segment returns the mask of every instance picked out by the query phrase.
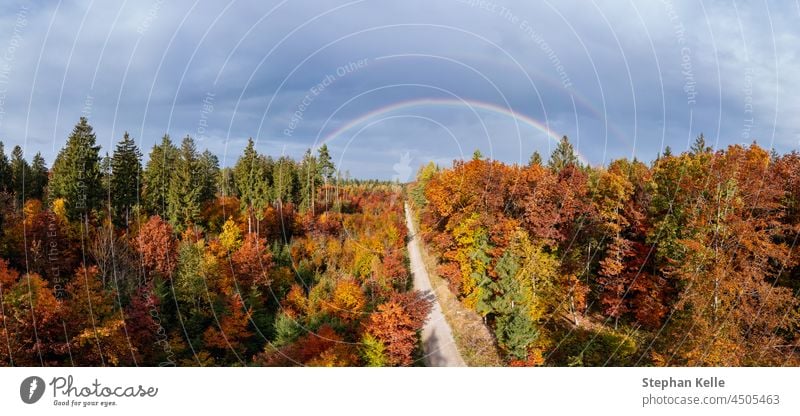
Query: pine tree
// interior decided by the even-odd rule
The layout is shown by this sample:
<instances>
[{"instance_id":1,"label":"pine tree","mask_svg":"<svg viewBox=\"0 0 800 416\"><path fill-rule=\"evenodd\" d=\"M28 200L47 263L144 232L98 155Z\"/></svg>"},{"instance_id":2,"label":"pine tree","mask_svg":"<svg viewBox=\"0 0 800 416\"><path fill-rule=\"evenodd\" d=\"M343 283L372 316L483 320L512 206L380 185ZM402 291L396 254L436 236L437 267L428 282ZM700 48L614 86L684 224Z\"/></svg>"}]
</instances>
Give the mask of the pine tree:
<instances>
[{"instance_id":1,"label":"pine tree","mask_svg":"<svg viewBox=\"0 0 800 416\"><path fill-rule=\"evenodd\" d=\"M538 151L534 151L529 160L528 166L541 166L542 164L542 158L539 152Z\"/></svg>"},{"instance_id":2,"label":"pine tree","mask_svg":"<svg viewBox=\"0 0 800 416\"><path fill-rule=\"evenodd\" d=\"M482 153L479 149L476 149L473 153L472 160L475 161L479 160L483 160L484 157Z\"/></svg>"},{"instance_id":3,"label":"pine tree","mask_svg":"<svg viewBox=\"0 0 800 416\"><path fill-rule=\"evenodd\" d=\"M188 134L182 142L177 161L173 170L167 198L167 210L170 223L178 231L184 230L186 225L196 223L200 212L200 198L202 189L199 174L199 160L194 141Z\"/></svg>"},{"instance_id":4,"label":"pine tree","mask_svg":"<svg viewBox=\"0 0 800 416\"><path fill-rule=\"evenodd\" d=\"M672 151L670 146L668 145L664 148L663 155L661 155L665 158L673 156L672 155Z\"/></svg>"},{"instance_id":5,"label":"pine tree","mask_svg":"<svg viewBox=\"0 0 800 416\"><path fill-rule=\"evenodd\" d=\"M112 205L118 224L129 224L131 208L138 203L141 187L142 168L141 161L142 155L132 138L125 132L122 139L117 145L111 161L112 171L113 172L110 185Z\"/></svg>"},{"instance_id":6,"label":"pine tree","mask_svg":"<svg viewBox=\"0 0 800 416\"><path fill-rule=\"evenodd\" d=\"M99 146L96 145L96 138L92 128L85 117L81 117L69 137L66 145L59 153L53 165L49 197L53 200L60 198L65 199L68 218L74 220L83 215L87 215L93 210L99 208L103 197L100 166Z\"/></svg>"},{"instance_id":7,"label":"pine tree","mask_svg":"<svg viewBox=\"0 0 800 416\"><path fill-rule=\"evenodd\" d=\"M167 212L167 196L169 191L172 173L178 158L178 150L171 141L169 135L165 135L160 145L154 145L149 156L149 160L143 174L143 189L142 189L144 204L147 210L152 213L165 217Z\"/></svg>"},{"instance_id":8,"label":"pine tree","mask_svg":"<svg viewBox=\"0 0 800 416\"><path fill-rule=\"evenodd\" d=\"M29 194L31 198L43 200L45 195L45 189L48 183L48 169L44 159L40 153L36 153L33 159L31 167L31 178L29 182L30 188Z\"/></svg>"},{"instance_id":9,"label":"pine tree","mask_svg":"<svg viewBox=\"0 0 800 416\"><path fill-rule=\"evenodd\" d=\"M0 192L7 192L11 191L11 174L8 157L5 153L3 141L0 141Z\"/></svg>"},{"instance_id":10,"label":"pine tree","mask_svg":"<svg viewBox=\"0 0 800 416\"><path fill-rule=\"evenodd\" d=\"M23 149L18 145L13 148L10 164L11 178L11 190L15 193L17 203L20 207L29 196L30 186L28 182L31 178L30 166L23 156Z\"/></svg>"},{"instance_id":11,"label":"pine tree","mask_svg":"<svg viewBox=\"0 0 800 416\"><path fill-rule=\"evenodd\" d=\"M572 165L578 165L578 159L574 151L574 149L567 136L563 136L558 145L551 155L548 166L555 171L559 172L566 167Z\"/></svg>"}]
</instances>

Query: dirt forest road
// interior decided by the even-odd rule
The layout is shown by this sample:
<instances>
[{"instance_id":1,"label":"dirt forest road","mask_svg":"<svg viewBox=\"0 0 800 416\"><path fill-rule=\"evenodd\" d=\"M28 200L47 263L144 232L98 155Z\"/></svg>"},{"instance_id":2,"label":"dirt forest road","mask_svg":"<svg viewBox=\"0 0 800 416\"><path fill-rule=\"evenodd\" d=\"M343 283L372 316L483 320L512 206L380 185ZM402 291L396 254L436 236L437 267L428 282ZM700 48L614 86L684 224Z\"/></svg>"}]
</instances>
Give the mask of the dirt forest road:
<instances>
[{"instance_id":1,"label":"dirt forest road","mask_svg":"<svg viewBox=\"0 0 800 416\"><path fill-rule=\"evenodd\" d=\"M422 258L419 246L419 240L416 234L408 204L406 204L405 209L408 232L410 239L407 247L409 255L411 270L414 280L414 288L422 292L433 303L431 312L428 320L422 331L422 337L425 365L432 367L462 367L466 365L456 346L451 329L442 312L440 305L432 288L429 277Z\"/></svg>"}]
</instances>

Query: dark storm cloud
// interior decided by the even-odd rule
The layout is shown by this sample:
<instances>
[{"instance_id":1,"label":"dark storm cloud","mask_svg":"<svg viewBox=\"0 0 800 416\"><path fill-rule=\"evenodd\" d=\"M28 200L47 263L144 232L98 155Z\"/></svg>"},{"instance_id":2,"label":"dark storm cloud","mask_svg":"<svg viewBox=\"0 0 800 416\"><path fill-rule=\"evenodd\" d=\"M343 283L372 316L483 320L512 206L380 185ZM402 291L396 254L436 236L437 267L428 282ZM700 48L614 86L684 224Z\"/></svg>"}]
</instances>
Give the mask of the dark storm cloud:
<instances>
[{"instance_id":1,"label":"dark storm cloud","mask_svg":"<svg viewBox=\"0 0 800 416\"><path fill-rule=\"evenodd\" d=\"M354 119L391 104L422 99L460 99L492 104L546 123L556 133L571 136L590 163L599 164L616 157L653 158L665 144L681 151L701 131L718 146L753 141L785 151L795 148L800 137L797 114L796 7L722 2L703 3L662 1L648 4L612 2L455 1L177 2L156 0L140 2L18 2L0 6L3 95L0 134L7 147L22 143L29 155L41 150L50 163L79 116L88 114L106 151L128 129L146 152L166 132L177 140L188 133L232 165L250 135L258 139L260 152L295 155ZM512 162L525 161L532 150L549 151L546 135L526 124L518 131L511 118L493 111L417 106L382 114L330 141L334 154L353 175L391 178L428 160L447 161L480 147L487 155Z\"/></svg>"}]
</instances>

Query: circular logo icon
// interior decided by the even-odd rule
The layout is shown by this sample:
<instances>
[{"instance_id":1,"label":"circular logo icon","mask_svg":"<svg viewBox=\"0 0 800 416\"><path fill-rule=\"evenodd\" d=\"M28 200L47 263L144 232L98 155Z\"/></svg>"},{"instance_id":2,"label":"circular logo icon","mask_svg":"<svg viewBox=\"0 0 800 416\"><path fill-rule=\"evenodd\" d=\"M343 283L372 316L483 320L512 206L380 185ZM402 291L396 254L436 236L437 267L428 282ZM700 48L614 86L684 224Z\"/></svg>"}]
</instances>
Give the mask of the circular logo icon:
<instances>
[{"instance_id":1,"label":"circular logo icon","mask_svg":"<svg viewBox=\"0 0 800 416\"><path fill-rule=\"evenodd\" d=\"M23 380L20 386L20 396L23 402L30 404L36 403L43 395L45 390L45 384L43 379L37 376L30 376Z\"/></svg>"}]
</instances>

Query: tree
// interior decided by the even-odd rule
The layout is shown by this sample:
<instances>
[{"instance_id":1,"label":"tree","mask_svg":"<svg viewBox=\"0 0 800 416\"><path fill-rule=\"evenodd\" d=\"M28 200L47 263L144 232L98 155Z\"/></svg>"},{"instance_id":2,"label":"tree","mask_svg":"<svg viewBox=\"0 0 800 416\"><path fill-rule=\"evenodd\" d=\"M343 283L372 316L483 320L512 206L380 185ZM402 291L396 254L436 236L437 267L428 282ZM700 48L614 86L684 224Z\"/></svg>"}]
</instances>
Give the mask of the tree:
<instances>
[{"instance_id":1,"label":"tree","mask_svg":"<svg viewBox=\"0 0 800 416\"><path fill-rule=\"evenodd\" d=\"M138 204L140 195L142 175L141 154L133 139L125 132L122 140L118 143L113 155L111 162L112 169L111 188L111 201L117 221L122 224L128 224L130 220L130 213L133 206Z\"/></svg>"},{"instance_id":2,"label":"tree","mask_svg":"<svg viewBox=\"0 0 800 416\"><path fill-rule=\"evenodd\" d=\"M48 169L42 156L41 153L37 152L32 160L31 171L31 177L29 183L29 197L41 200L44 199L45 194L45 190L48 184Z\"/></svg>"},{"instance_id":3,"label":"tree","mask_svg":"<svg viewBox=\"0 0 800 416\"><path fill-rule=\"evenodd\" d=\"M690 149L691 154L697 155L710 152L712 148L706 145L703 133L696 137L696 138L693 144Z\"/></svg>"},{"instance_id":4,"label":"tree","mask_svg":"<svg viewBox=\"0 0 800 416\"><path fill-rule=\"evenodd\" d=\"M177 242L174 236L173 231L169 224L156 215L150 218L140 229L136 237L136 247L142 257L142 264L146 270L151 273L155 272L163 278L171 278L177 263L176 255L177 251Z\"/></svg>"},{"instance_id":5,"label":"tree","mask_svg":"<svg viewBox=\"0 0 800 416\"><path fill-rule=\"evenodd\" d=\"M66 306L65 333L70 339L71 356L75 364L84 366L117 365L131 365L136 361L139 353L129 341L125 331L125 322L120 314L116 291L102 287L97 267L79 267L66 289L70 296L70 300Z\"/></svg>"},{"instance_id":6,"label":"tree","mask_svg":"<svg viewBox=\"0 0 800 416\"><path fill-rule=\"evenodd\" d=\"M317 157L319 168L320 173L326 182L326 183L330 181L334 178L336 171L335 167L328 149L327 144L323 144L318 150L318 155Z\"/></svg>"},{"instance_id":7,"label":"tree","mask_svg":"<svg viewBox=\"0 0 800 416\"><path fill-rule=\"evenodd\" d=\"M542 158L539 152L538 151L534 151L529 160L528 166L532 166L536 165L541 166L542 164Z\"/></svg>"},{"instance_id":8,"label":"tree","mask_svg":"<svg viewBox=\"0 0 800 416\"><path fill-rule=\"evenodd\" d=\"M574 166L580 164L574 150L574 149L567 136L563 136L558 145L551 155L548 166L555 171L559 172L563 169L569 166Z\"/></svg>"},{"instance_id":9,"label":"tree","mask_svg":"<svg viewBox=\"0 0 800 416\"><path fill-rule=\"evenodd\" d=\"M23 276L8 267L4 260L0 260L0 316L4 324L0 327L0 337L5 340L5 345L0 350L0 363L4 365L27 366L54 365L64 365L70 357L64 353L67 348L64 342L62 308L46 281L34 273Z\"/></svg>"},{"instance_id":10,"label":"tree","mask_svg":"<svg viewBox=\"0 0 800 416\"><path fill-rule=\"evenodd\" d=\"M66 145L59 153L53 165L52 174L49 187L51 201L62 197L65 201L68 217L72 220L87 215L93 210L99 208L103 197L103 193L99 151L100 147L96 145L96 138L92 128L85 117L81 117L69 137Z\"/></svg>"},{"instance_id":11,"label":"tree","mask_svg":"<svg viewBox=\"0 0 800 416\"><path fill-rule=\"evenodd\" d=\"M30 189L31 171L30 166L23 156L23 149L18 145L13 148L10 164L11 178L11 188L15 194L17 203L20 208L28 197Z\"/></svg>"},{"instance_id":12,"label":"tree","mask_svg":"<svg viewBox=\"0 0 800 416\"><path fill-rule=\"evenodd\" d=\"M673 156L671 147L668 144L664 149L662 156L666 158L666 157L670 157Z\"/></svg>"},{"instance_id":13,"label":"tree","mask_svg":"<svg viewBox=\"0 0 800 416\"><path fill-rule=\"evenodd\" d=\"M150 213L157 214L163 217L167 217L168 197L172 175L174 169L178 158L178 150L171 141L169 135L164 135L160 144L154 145L149 156L149 160L143 173L143 187L142 191L144 203L146 208Z\"/></svg>"},{"instance_id":14,"label":"tree","mask_svg":"<svg viewBox=\"0 0 800 416\"><path fill-rule=\"evenodd\" d=\"M186 226L197 222L200 212L202 186L198 156L194 140L188 135L183 139L175 166L172 172L167 200L168 217L171 224L178 231L184 230Z\"/></svg>"},{"instance_id":15,"label":"tree","mask_svg":"<svg viewBox=\"0 0 800 416\"><path fill-rule=\"evenodd\" d=\"M473 161L477 161L485 159L482 153L479 149L477 149L473 152L472 159Z\"/></svg>"},{"instance_id":16,"label":"tree","mask_svg":"<svg viewBox=\"0 0 800 416\"><path fill-rule=\"evenodd\" d=\"M277 160L272 172L273 195L273 199L280 204L292 203L296 201L295 197L298 189L298 175L296 163L290 158L284 156Z\"/></svg>"},{"instance_id":17,"label":"tree","mask_svg":"<svg viewBox=\"0 0 800 416\"><path fill-rule=\"evenodd\" d=\"M238 160L233 170L234 181L240 198L241 210L247 213L248 223L248 232L254 232L253 220L254 214L257 218L262 219L262 211L268 205L269 197L269 180L270 172L268 170L271 166L270 161L260 156L256 150L254 142L251 137L242 155Z\"/></svg>"},{"instance_id":18,"label":"tree","mask_svg":"<svg viewBox=\"0 0 800 416\"><path fill-rule=\"evenodd\" d=\"M391 366L407 366L412 364L412 355L416 342L416 329L414 323L399 302L393 300L377 306L377 311L370 316L366 331L383 345L386 363Z\"/></svg>"},{"instance_id":19,"label":"tree","mask_svg":"<svg viewBox=\"0 0 800 416\"><path fill-rule=\"evenodd\" d=\"M216 197L217 193L217 185L219 181L220 174L219 161L216 155L215 155L208 150L205 150L200 156L198 162L198 169L199 181L201 188L199 199L200 203L202 204L213 201Z\"/></svg>"},{"instance_id":20,"label":"tree","mask_svg":"<svg viewBox=\"0 0 800 416\"><path fill-rule=\"evenodd\" d=\"M315 213L316 190L322 185L322 178L317 160L312 154L310 149L307 149L300 164L298 173L300 184L300 207L301 211L311 211L312 215Z\"/></svg>"},{"instance_id":21,"label":"tree","mask_svg":"<svg viewBox=\"0 0 800 416\"><path fill-rule=\"evenodd\" d=\"M11 191L11 171L8 158L5 153L3 141L0 141L0 191L5 192Z\"/></svg>"}]
</instances>

